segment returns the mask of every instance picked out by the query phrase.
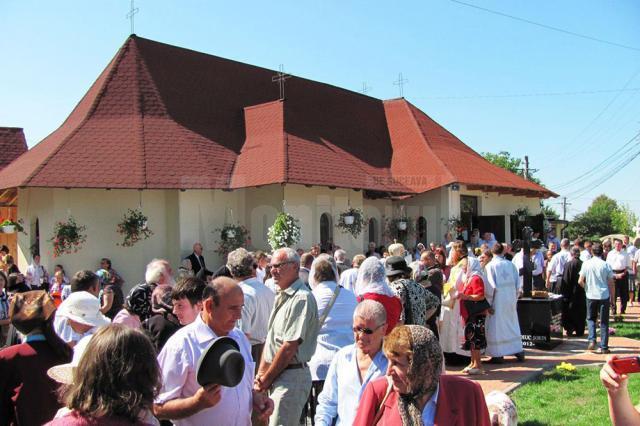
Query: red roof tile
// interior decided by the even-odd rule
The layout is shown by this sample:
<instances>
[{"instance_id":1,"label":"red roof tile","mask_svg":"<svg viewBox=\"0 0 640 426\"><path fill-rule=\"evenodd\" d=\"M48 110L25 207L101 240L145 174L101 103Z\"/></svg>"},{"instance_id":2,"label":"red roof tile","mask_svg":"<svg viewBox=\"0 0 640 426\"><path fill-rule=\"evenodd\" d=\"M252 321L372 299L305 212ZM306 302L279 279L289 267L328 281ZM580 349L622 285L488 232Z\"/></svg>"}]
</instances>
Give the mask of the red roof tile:
<instances>
[{"instance_id":1,"label":"red roof tile","mask_svg":"<svg viewBox=\"0 0 640 426\"><path fill-rule=\"evenodd\" d=\"M0 188L24 186L119 188L208 188L227 189L278 183L292 183L355 188L400 194L416 194L453 182L478 184L526 191L530 195L553 195L544 189L491 165L415 107L403 100L384 101L295 76L286 81L286 100L278 102L278 86L271 81L274 71L131 36L92 86L61 127L0 173Z\"/></svg>"},{"instance_id":2,"label":"red roof tile","mask_svg":"<svg viewBox=\"0 0 640 426\"><path fill-rule=\"evenodd\" d=\"M4 127L0 127L0 151L3 155L0 155L0 170L4 168L21 155L28 150L27 146L25 136L22 128Z\"/></svg>"}]
</instances>

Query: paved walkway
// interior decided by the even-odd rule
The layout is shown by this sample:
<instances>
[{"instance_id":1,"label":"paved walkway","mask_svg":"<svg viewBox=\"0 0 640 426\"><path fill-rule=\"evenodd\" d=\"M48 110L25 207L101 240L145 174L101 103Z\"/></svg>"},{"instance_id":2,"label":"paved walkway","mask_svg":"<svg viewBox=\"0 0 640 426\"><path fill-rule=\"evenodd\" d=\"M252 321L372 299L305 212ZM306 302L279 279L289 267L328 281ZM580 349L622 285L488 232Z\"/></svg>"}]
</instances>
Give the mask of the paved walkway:
<instances>
[{"instance_id":1,"label":"paved walkway","mask_svg":"<svg viewBox=\"0 0 640 426\"><path fill-rule=\"evenodd\" d=\"M483 364L486 374L481 376L466 376L479 382L486 394L495 389L506 393L513 390L523 383L533 379L544 371L553 367L563 361L576 365L581 365L597 363L602 363L607 356L585 351L588 343L587 338L565 337L562 344L550 351L546 351L535 349L526 349L526 361L518 364L513 357L505 357L505 363L497 365ZM640 354L640 340L636 340L622 337L610 336L609 346L612 354ZM640 321L640 307L628 307L624 322ZM464 366L447 368L447 374L459 375Z\"/></svg>"}]
</instances>

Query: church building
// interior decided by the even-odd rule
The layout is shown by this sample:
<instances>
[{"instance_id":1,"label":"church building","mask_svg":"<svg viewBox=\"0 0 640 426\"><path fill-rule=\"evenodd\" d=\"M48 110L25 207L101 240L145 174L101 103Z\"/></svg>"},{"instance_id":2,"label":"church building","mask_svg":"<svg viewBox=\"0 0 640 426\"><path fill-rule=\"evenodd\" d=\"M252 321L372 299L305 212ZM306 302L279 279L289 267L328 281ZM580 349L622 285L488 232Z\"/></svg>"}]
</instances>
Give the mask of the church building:
<instances>
[{"instance_id":1,"label":"church building","mask_svg":"<svg viewBox=\"0 0 640 426\"><path fill-rule=\"evenodd\" d=\"M67 271L97 267L101 257L108 257L130 285L142 279L144 265L154 257L167 258L175 267L196 241L203 242L207 264L211 269L224 261L215 252L220 235L213 230L227 224L240 224L248 228L251 249L269 249L266 235L277 214L283 210L299 219L303 235L297 247L309 248L314 243L339 245L351 256L363 252L370 241L382 246L397 238L408 243L440 241L454 222L467 231L473 228L493 232L500 241L515 239L514 212L527 210L530 217L540 213L540 200L557 195L543 187L491 164L404 98L383 100L293 75L279 85L274 71L154 41L131 35L60 127L0 172L0 191L17 206L27 232L18 236L18 259L21 270L31 261L30 250L38 250L48 269L61 262ZM51 238L55 223L70 216L86 228L87 239L78 252L53 258ZM128 209L141 208L154 235L130 247L120 247L116 226ZM362 208L367 220L362 233L356 237L341 232L335 225L339 215L349 207ZM392 236L385 231L387 222L404 215L412 222L411 232Z\"/></svg>"}]
</instances>

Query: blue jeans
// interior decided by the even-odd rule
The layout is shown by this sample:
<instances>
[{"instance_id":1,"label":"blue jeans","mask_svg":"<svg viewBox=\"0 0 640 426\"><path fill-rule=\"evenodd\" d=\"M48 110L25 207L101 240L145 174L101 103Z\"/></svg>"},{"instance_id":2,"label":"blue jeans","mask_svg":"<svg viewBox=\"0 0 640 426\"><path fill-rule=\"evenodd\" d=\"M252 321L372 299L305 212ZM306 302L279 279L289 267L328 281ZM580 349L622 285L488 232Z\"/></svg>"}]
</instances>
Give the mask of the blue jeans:
<instances>
[{"instance_id":1,"label":"blue jeans","mask_svg":"<svg viewBox=\"0 0 640 426\"><path fill-rule=\"evenodd\" d=\"M610 299L605 299L601 300L587 299L587 312L588 334L588 340L595 342L596 340L596 323L599 315L600 317L600 335L601 341L599 346L603 349L608 349L609 327L609 313Z\"/></svg>"}]
</instances>

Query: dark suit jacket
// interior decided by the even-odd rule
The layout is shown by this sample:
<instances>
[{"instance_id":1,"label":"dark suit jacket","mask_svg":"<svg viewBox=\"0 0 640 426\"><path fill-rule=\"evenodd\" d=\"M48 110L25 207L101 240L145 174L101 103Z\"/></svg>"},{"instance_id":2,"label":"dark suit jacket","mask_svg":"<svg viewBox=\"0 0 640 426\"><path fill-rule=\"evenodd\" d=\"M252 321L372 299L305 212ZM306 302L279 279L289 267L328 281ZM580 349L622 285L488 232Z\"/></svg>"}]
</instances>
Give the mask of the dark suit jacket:
<instances>
[{"instance_id":1,"label":"dark suit jacket","mask_svg":"<svg viewBox=\"0 0 640 426\"><path fill-rule=\"evenodd\" d=\"M199 256L200 262L199 264L198 259L198 258L195 253L193 253L187 257L191 262L192 268L195 276L200 270L201 269L201 265L206 269L205 261L203 257L204 256Z\"/></svg>"},{"instance_id":2,"label":"dark suit jacket","mask_svg":"<svg viewBox=\"0 0 640 426\"><path fill-rule=\"evenodd\" d=\"M439 383L440 387L438 397L434 424L442 426L491 426L490 419L484 396L480 385L470 380L460 377L448 375L441 375ZM367 386L360 401L356 418L353 426L372 426L378 408L384 397L388 383L385 376L370 382ZM382 407L383 413L377 425L392 426L403 426L398 409L398 395L393 389Z\"/></svg>"}]
</instances>

